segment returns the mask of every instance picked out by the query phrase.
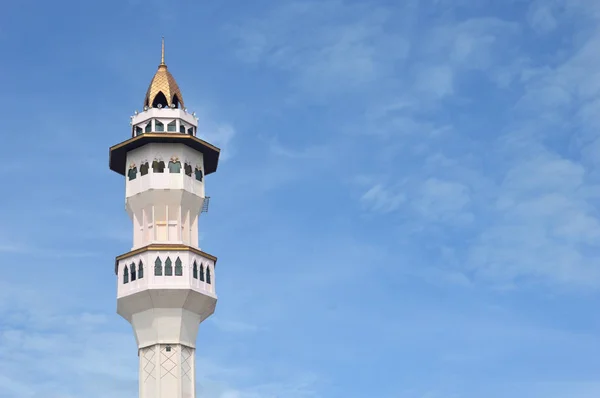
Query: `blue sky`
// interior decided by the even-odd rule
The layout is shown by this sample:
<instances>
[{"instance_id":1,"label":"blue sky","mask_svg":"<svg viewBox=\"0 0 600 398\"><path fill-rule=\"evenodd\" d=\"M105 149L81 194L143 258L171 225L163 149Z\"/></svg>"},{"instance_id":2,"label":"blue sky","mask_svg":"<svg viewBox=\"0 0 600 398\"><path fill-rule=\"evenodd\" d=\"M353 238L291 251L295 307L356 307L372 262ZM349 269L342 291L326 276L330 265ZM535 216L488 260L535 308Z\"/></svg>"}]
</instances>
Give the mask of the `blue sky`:
<instances>
[{"instance_id":1,"label":"blue sky","mask_svg":"<svg viewBox=\"0 0 600 398\"><path fill-rule=\"evenodd\" d=\"M252 1L133 0L92 2L23 0L3 4L0 16L2 146L0 217L0 397L132 397L137 395L137 355L131 326L116 314L114 257L129 250L133 231L124 207L124 179L108 170L108 147L129 138L129 117L140 105L160 58L160 36L166 36L166 59L183 92L186 105L200 116L200 136L223 148L219 171L206 179L211 211L200 219L201 247L219 258L217 272L219 301L216 314L200 326L197 355L198 394L208 398L481 398L595 398L600 396L600 134L600 3L592 0Z\"/></svg>"}]
</instances>

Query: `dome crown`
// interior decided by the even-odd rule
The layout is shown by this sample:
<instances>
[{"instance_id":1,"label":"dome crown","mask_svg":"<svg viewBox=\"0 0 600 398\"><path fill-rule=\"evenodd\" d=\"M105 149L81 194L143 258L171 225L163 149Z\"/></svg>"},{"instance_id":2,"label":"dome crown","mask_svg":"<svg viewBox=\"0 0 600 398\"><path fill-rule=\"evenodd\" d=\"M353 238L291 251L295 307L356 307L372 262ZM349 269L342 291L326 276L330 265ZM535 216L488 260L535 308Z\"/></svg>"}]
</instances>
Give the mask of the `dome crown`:
<instances>
[{"instance_id":1,"label":"dome crown","mask_svg":"<svg viewBox=\"0 0 600 398\"><path fill-rule=\"evenodd\" d=\"M162 42L161 62L148 88L144 102L144 107L157 107L184 108L184 103L181 92L175 79L170 72L169 72L165 63L165 55L164 36Z\"/></svg>"}]
</instances>

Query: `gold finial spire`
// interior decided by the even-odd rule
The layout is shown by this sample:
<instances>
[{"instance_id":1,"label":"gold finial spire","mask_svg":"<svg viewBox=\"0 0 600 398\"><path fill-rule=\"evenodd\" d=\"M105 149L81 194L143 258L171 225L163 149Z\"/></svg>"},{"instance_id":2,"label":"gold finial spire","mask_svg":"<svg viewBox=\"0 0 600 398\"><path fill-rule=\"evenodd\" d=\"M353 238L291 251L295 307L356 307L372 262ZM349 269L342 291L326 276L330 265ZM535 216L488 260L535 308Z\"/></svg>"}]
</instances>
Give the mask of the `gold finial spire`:
<instances>
[{"instance_id":1,"label":"gold finial spire","mask_svg":"<svg viewBox=\"0 0 600 398\"><path fill-rule=\"evenodd\" d=\"M165 56L164 35L162 38L161 61L157 71L154 76L147 91L143 106L154 107L159 105L171 107L184 108L184 104L181 92L175 80L167 68L165 61ZM164 96L161 100L160 96Z\"/></svg>"}]
</instances>

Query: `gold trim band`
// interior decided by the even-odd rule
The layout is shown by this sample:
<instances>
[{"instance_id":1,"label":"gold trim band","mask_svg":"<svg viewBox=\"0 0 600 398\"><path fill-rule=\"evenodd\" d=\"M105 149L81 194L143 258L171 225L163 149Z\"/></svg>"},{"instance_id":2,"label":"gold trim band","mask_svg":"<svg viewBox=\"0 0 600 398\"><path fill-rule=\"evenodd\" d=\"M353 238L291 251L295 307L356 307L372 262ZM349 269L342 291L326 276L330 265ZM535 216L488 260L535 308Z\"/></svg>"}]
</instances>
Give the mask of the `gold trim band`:
<instances>
[{"instance_id":1,"label":"gold trim band","mask_svg":"<svg viewBox=\"0 0 600 398\"><path fill-rule=\"evenodd\" d=\"M214 262L214 266L216 269L217 257L214 256L191 246L176 244L151 244L146 246L123 254L116 257L115 262L115 274L118 275L118 262L123 259L145 252L150 251L190 251L194 253L202 256Z\"/></svg>"}]
</instances>

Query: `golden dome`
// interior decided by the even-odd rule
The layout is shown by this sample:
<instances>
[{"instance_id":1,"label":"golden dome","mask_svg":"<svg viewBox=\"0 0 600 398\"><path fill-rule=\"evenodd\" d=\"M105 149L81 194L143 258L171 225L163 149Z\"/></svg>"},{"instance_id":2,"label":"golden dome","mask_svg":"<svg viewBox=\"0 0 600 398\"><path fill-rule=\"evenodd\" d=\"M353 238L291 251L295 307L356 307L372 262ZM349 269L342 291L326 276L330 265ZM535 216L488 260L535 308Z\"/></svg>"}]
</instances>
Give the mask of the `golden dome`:
<instances>
[{"instance_id":1,"label":"golden dome","mask_svg":"<svg viewBox=\"0 0 600 398\"><path fill-rule=\"evenodd\" d=\"M144 106L156 107L160 104L164 107L170 107L173 105L177 108L184 108L184 103L183 98L180 90L173 76L168 70L164 60L164 37L162 43L162 51L161 62L156 73L151 82L147 91L144 102Z\"/></svg>"}]
</instances>

